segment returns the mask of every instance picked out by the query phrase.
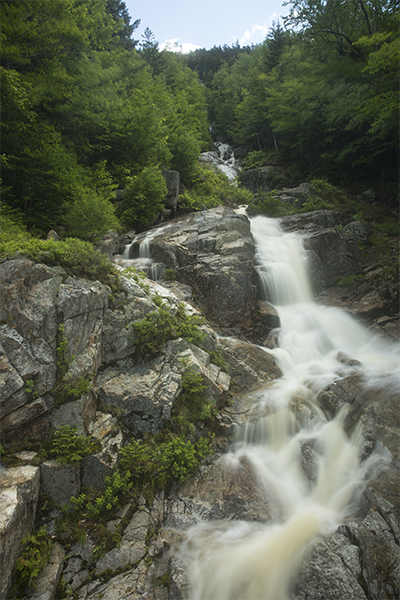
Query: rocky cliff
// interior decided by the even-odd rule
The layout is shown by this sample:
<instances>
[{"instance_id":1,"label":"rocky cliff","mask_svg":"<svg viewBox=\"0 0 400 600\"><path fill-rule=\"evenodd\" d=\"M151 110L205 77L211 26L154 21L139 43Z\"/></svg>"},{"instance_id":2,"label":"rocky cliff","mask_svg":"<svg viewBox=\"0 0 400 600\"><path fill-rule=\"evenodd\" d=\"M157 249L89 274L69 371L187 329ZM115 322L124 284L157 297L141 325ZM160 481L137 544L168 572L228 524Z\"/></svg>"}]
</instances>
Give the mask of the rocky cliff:
<instances>
[{"instance_id":1,"label":"rocky cliff","mask_svg":"<svg viewBox=\"0 0 400 600\"><path fill-rule=\"evenodd\" d=\"M219 412L214 424L216 457L229 447L234 424L248 410L243 394L281 376L279 366L263 344L280 322L273 308L257 299L257 275L254 244L247 217L230 209L218 208L176 219L151 231L151 255L161 277L157 283L126 271L117 295L103 284L70 277L60 268L52 268L21 257L0 263L0 425L3 447L13 450L18 466L3 467L0 476L1 505L0 598L6 597L11 585L15 561L21 551L23 538L32 530L37 512L36 526L43 524L54 535L62 506L85 488L102 489L105 478L114 472L120 450L130 438L156 434L168 426L182 392L184 375L189 365L201 378L211 403ZM187 585L180 561L169 550L178 535L172 530L209 518L269 521L271 508L265 503L250 465L244 460L235 476L209 457L196 476L184 484L174 484L169 493L119 509L107 524L107 531L122 529L118 546L101 555L90 539L68 548L65 558L59 534L47 567L34 590L27 591L32 598L54 598L56 585L62 573L65 597L122 600L144 596L159 600L184 598ZM358 515L338 529L334 536L315 545L302 570L296 587L295 598L395 598L399 591L396 557L399 542L396 491L398 483L398 418L395 395L362 387L362 378L354 377L320 395L321 407L331 419L345 401L352 407L346 425L350 432L360 422L370 448L379 442L391 452L392 463L366 486ZM356 228L350 217L330 210L284 219L283 227L304 231L315 287L325 288L345 276L364 272L356 241L367 235L363 227ZM183 313L198 320L202 340L196 343L184 336L174 335L153 352L144 351L136 325L162 307L172 316ZM77 464L62 464L27 450L66 424L96 442L96 449ZM382 329L393 317L393 302L381 297L381 312L366 314L380 331L393 336L393 329ZM168 270L174 272L174 282L163 279ZM44 497L52 510L43 510ZM196 424L198 436L205 423Z\"/></svg>"}]
</instances>

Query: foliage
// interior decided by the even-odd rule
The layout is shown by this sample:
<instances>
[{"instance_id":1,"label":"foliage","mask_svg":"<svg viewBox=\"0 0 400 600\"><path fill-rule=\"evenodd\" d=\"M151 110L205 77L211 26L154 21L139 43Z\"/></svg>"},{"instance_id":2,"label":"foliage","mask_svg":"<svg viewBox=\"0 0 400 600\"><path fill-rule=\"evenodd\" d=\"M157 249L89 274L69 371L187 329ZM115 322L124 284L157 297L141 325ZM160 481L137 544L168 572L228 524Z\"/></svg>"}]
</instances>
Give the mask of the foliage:
<instances>
[{"instance_id":1,"label":"foliage","mask_svg":"<svg viewBox=\"0 0 400 600\"><path fill-rule=\"evenodd\" d=\"M188 479L197 468L200 460L210 452L210 440L201 437L197 442L186 441L181 437L170 434L163 434L166 439L162 442L161 435L145 442L134 439L120 451L120 465L123 470L130 474L136 487L146 494L151 496L155 491L165 489L175 480L184 481Z\"/></svg>"},{"instance_id":2,"label":"foliage","mask_svg":"<svg viewBox=\"0 0 400 600\"><path fill-rule=\"evenodd\" d=\"M261 214L270 217L278 217L293 213L294 211L293 205L286 203L282 203L280 197L276 195L276 190L268 192L259 192L253 199L249 205L247 211L249 215Z\"/></svg>"},{"instance_id":3,"label":"foliage","mask_svg":"<svg viewBox=\"0 0 400 600\"><path fill-rule=\"evenodd\" d=\"M180 210L203 210L221 205L242 204L248 204L253 195L247 190L240 188L235 184L230 183L227 177L220 171L204 165L198 165L195 171L196 175L192 182L191 187L180 195L178 201L178 206Z\"/></svg>"},{"instance_id":4,"label":"foliage","mask_svg":"<svg viewBox=\"0 0 400 600\"><path fill-rule=\"evenodd\" d=\"M91 280L98 280L114 289L118 285L117 271L106 256L93 248L92 244L75 238L67 238L63 241L43 240L32 236L21 230L5 229L0 231L0 258L14 258L19 255L37 262L42 262L50 266L62 266L69 275ZM11 221L7 220L2 222L6 224Z\"/></svg>"},{"instance_id":5,"label":"foliage","mask_svg":"<svg viewBox=\"0 0 400 600\"><path fill-rule=\"evenodd\" d=\"M190 366L186 368L181 380L182 390L173 406L172 415L172 421L174 428L183 434L187 435L191 433L193 429L192 424L201 421L208 421L210 424L215 414L215 410L208 397L202 374Z\"/></svg>"},{"instance_id":6,"label":"foliage","mask_svg":"<svg viewBox=\"0 0 400 600\"><path fill-rule=\"evenodd\" d=\"M77 497L72 497L67 507L67 510L73 510L79 512L82 517L94 521L100 517L107 518L111 511L120 507L122 499L126 497L132 489L133 484L129 470L122 476L119 471L116 471L110 476L105 477L105 488L100 494L92 493L82 493Z\"/></svg>"},{"instance_id":7,"label":"foliage","mask_svg":"<svg viewBox=\"0 0 400 600\"><path fill-rule=\"evenodd\" d=\"M176 278L176 273L174 269L169 268L167 269L166 269L164 277L166 281L175 281L177 277Z\"/></svg>"},{"instance_id":8,"label":"foliage","mask_svg":"<svg viewBox=\"0 0 400 600\"><path fill-rule=\"evenodd\" d=\"M196 344L200 343L203 339L204 335L199 328L202 323L202 319L196 315L188 315L185 310L184 304L180 303L175 313L171 313L166 307L160 306L158 310L150 313L142 320L137 322L132 323L136 336L135 341L137 346L142 353L155 353L169 340L175 339L183 337Z\"/></svg>"},{"instance_id":9,"label":"foliage","mask_svg":"<svg viewBox=\"0 0 400 600\"><path fill-rule=\"evenodd\" d=\"M247 170L262 167L266 165L267 161L267 156L263 150L259 150L257 151L253 151L248 153L243 160L243 170Z\"/></svg>"},{"instance_id":10,"label":"foliage","mask_svg":"<svg viewBox=\"0 0 400 600\"><path fill-rule=\"evenodd\" d=\"M33 585L39 574L46 566L52 550L52 540L43 526L37 531L32 533L25 537L22 541L24 549L21 555L17 560L16 567L18 573L18 577L15 585L22 590L28 585Z\"/></svg>"},{"instance_id":11,"label":"foliage","mask_svg":"<svg viewBox=\"0 0 400 600\"><path fill-rule=\"evenodd\" d=\"M129 227L135 226L142 229L152 223L159 212L163 211L163 200L167 194L167 188L166 183L159 169L155 166L152 166L144 168L140 174L130 179L124 193L124 197L118 209L118 214L125 225Z\"/></svg>"},{"instance_id":12,"label":"foliage","mask_svg":"<svg viewBox=\"0 0 400 600\"><path fill-rule=\"evenodd\" d=\"M77 434L77 428L64 424L56 430L51 437L52 446L51 447L50 454L55 457L56 461L60 463L77 463L92 452L92 443L90 438L86 438Z\"/></svg>"},{"instance_id":13,"label":"foliage","mask_svg":"<svg viewBox=\"0 0 400 600\"><path fill-rule=\"evenodd\" d=\"M336 285L340 287L345 287L354 285L357 283L359 283L362 278L362 275L351 274L344 277L337 282Z\"/></svg>"},{"instance_id":14,"label":"foliage","mask_svg":"<svg viewBox=\"0 0 400 600\"><path fill-rule=\"evenodd\" d=\"M44 232L66 226L67 234L91 240L108 229L117 227L111 190L128 186L135 215L125 215L128 223L145 220L157 212L160 190L154 192L155 182L154 169L176 167L184 178L188 177L201 149L209 144L209 137L205 106L205 90L194 73L173 53L160 53L148 29L148 39L138 53L132 50L138 43L129 37L139 24L137 19L132 25L124 3L117 0L53 0L50 9L47 0L26 0L18 3L2 2L1 37L2 66L1 71L2 97L1 111L3 200L12 208L20 211L29 230ZM142 179L153 180L151 185Z\"/></svg>"}]
</instances>

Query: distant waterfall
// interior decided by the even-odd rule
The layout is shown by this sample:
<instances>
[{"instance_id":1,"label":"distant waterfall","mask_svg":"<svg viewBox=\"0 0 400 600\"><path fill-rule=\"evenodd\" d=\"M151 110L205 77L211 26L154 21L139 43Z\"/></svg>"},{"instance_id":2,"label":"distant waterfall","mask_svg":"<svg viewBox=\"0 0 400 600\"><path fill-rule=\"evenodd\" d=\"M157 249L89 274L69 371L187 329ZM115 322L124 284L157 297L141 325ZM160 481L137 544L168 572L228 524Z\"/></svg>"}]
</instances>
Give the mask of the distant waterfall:
<instances>
[{"instance_id":1,"label":"distant waterfall","mask_svg":"<svg viewBox=\"0 0 400 600\"><path fill-rule=\"evenodd\" d=\"M275 509L275 523L236 521L211 521L200 523L190 528L178 552L187 566L190 583L190 600L289 600L291 587L305 553L320 534L328 534L334 531L351 509L355 490L363 485L367 474L373 473L376 466L389 461L388 452L376 450L361 465L359 459L362 440L358 429L349 439L342 426L347 413L346 406L329 422L315 402L318 393L331 382L351 372L351 367L338 362L336 357L339 351L361 362L364 376L370 380L385 381L385 385L397 385L398 356L392 347L380 341L348 315L338 309L319 306L313 302L306 267L306 258L300 235L282 233L276 220L256 216L251 223L256 245L262 295L274 305L280 317L279 347L269 351L275 355L284 375L254 397L254 407L265 407L264 416L239 428L236 444L222 459L234 470L243 456L250 462L266 492L266 500L272 496ZM306 475L302 458L302 446L307 443L314 451L313 473ZM291 407L300 398L309 408L305 422L301 422Z\"/></svg>"}]
</instances>

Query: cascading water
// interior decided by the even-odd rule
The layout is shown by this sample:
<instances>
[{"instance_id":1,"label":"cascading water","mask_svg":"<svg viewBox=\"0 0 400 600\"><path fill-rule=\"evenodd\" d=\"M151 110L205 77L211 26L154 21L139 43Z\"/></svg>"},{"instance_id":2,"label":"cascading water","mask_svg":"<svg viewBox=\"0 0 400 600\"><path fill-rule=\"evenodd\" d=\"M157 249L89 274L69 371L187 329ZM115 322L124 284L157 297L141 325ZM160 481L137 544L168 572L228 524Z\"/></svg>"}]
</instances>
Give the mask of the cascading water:
<instances>
[{"instance_id":1,"label":"cascading water","mask_svg":"<svg viewBox=\"0 0 400 600\"><path fill-rule=\"evenodd\" d=\"M152 260L150 252L150 245L155 233L151 232L146 234L144 238L142 234L133 240L133 242L125 247L123 254L114 258L116 264L124 268L129 267L133 267L137 269L137 271L144 271L150 279L156 281L158 277L157 267ZM138 244L138 258L131 258L132 248Z\"/></svg>"},{"instance_id":2,"label":"cascading water","mask_svg":"<svg viewBox=\"0 0 400 600\"><path fill-rule=\"evenodd\" d=\"M344 408L329 422L315 401L318 394L326 385L349 374L354 367L338 363L337 356L339 351L360 361L364 379L377 382L385 377L385 385L398 385L398 349L376 339L364 328L342 311L317 305L313 302L306 270L306 258L299 235L282 233L276 220L256 216L252 221L252 231L256 243L262 293L276 308L281 321L279 348L270 351L278 360L284 376L254 396L254 414L263 416L238 428L237 443L222 459L234 470L245 456L249 460L268 499L274 498L271 504L274 521L270 523L238 521L212 521L200 523L189 529L178 551L186 564L190 583L190 600L287 600L291 594L291 587L305 553L319 535L332 533L351 509L355 494L380 465L390 460L389 452L379 444L369 457L360 464L362 441L358 428L350 439L345 432L342 425L348 411ZM314 461L311 473L306 474L302 460L302 447L306 443L313 449ZM294 408L299 399L306 408L299 417Z\"/></svg>"}]
</instances>

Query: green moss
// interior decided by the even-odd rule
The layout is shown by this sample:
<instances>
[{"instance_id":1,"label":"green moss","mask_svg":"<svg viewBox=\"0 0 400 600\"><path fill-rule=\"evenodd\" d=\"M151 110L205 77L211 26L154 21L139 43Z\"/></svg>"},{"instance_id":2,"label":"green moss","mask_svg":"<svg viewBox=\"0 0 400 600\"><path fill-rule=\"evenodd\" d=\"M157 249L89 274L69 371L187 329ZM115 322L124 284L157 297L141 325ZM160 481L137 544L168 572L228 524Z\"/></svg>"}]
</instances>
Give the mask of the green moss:
<instances>
[{"instance_id":1,"label":"green moss","mask_svg":"<svg viewBox=\"0 0 400 600\"><path fill-rule=\"evenodd\" d=\"M340 279L336 284L336 286L343 287L345 287L354 285L362 280L363 276L354 274L350 274Z\"/></svg>"}]
</instances>

